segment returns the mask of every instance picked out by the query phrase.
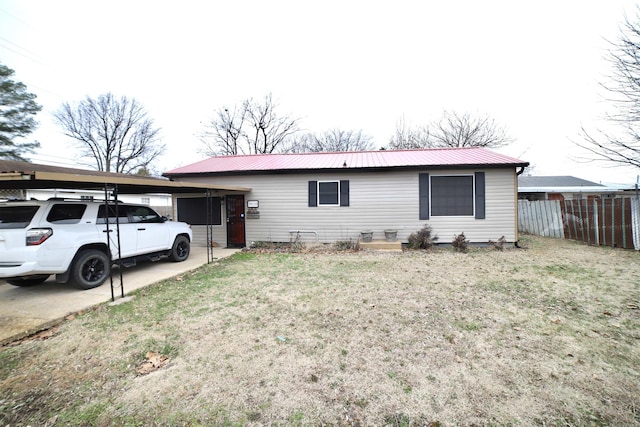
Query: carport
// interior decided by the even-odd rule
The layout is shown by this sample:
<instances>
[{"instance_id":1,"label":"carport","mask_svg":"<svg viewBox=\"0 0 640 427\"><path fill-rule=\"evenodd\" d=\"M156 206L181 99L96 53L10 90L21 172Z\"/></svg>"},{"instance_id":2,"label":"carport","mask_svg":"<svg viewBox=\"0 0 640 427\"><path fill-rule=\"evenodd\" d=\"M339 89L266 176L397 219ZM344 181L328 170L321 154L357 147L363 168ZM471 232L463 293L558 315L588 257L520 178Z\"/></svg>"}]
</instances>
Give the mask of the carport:
<instances>
[{"instance_id":1,"label":"carport","mask_svg":"<svg viewBox=\"0 0 640 427\"><path fill-rule=\"evenodd\" d=\"M90 190L104 191L105 201L117 205L117 194L137 194L158 193L171 194L173 199L178 194L204 194L207 199L220 194L242 194L252 190L246 187L226 186L182 181L178 181L134 175L121 174L45 165L6 160L0 160L0 190L59 189ZM207 263L213 261L213 228L211 222L207 219L206 232ZM120 295L124 298L124 284L120 273ZM112 272L111 282L112 300L115 299L113 276ZM119 238L119 225L116 220L116 234ZM211 213L207 211L206 218L211 218ZM205 203L208 209L211 203Z\"/></svg>"}]
</instances>

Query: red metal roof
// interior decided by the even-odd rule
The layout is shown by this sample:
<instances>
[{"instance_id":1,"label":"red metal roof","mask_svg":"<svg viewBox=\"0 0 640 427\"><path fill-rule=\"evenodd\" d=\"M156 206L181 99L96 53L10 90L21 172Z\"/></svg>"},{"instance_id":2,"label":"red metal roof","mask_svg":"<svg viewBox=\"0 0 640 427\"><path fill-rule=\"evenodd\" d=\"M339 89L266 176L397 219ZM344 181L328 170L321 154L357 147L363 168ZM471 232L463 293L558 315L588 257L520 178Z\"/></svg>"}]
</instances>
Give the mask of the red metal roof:
<instances>
[{"instance_id":1,"label":"red metal roof","mask_svg":"<svg viewBox=\"0 0 640 427\"><path fill-rule=\"evenodd\" d=\"M334 169L357 169L419 167L453 167L459 166L470 167L521 167L528 166L528 162L493 152L483 148L476 147L462 148L428 149L414 150L387 150L352 152L345 152L282 154L268 154L212 157L201 161L166 172L164 176L175 176L195 174L203 174L265 172L311 170Z\"/></svg>"}]
</instances>

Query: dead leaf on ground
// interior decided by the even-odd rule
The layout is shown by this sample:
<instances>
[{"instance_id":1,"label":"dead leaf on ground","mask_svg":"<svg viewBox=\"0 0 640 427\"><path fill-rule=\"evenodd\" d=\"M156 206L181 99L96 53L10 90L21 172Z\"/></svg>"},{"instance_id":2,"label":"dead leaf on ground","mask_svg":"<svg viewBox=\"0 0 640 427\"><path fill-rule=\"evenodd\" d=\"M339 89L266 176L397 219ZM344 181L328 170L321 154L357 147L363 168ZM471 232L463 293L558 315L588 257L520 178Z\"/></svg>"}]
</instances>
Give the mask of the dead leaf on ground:
<instances>
[{"instance_id":1,"label":"dead leaf on ground","mask_svg":"<svg viewBox=\"0 0 640 427\"><path fill-rule=\"evenodd\" d=\"M145 375L157 370L165 366L169 361L169 357L155 352L147 352L145 356L146 360L141 363L136 370L137 375Z\"/></svg>"}]
</instances>

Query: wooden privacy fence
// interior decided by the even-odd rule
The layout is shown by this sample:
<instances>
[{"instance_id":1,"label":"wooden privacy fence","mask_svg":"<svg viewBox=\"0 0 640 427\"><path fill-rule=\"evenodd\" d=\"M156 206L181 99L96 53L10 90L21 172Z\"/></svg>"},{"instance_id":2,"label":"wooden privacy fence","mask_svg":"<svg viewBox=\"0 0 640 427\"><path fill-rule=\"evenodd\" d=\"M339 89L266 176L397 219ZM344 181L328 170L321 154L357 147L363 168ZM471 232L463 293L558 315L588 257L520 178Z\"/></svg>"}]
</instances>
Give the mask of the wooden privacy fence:
<instances>
[{"instance_id":1,"label":"wooden privacy fence","mask_svg":"<svg viewBox=\"0 0 640 427\"><path fill-rule=\"evenodd\" d=\"M619 197L615 198L594 198L562 201L554 200L534 201L518 200L518 229L522 232L544 236L570 239L582 241L588 244L608 246L630 249L640 249L640 204L637 199L630 197Z\"/></svg>"}]
</instances>

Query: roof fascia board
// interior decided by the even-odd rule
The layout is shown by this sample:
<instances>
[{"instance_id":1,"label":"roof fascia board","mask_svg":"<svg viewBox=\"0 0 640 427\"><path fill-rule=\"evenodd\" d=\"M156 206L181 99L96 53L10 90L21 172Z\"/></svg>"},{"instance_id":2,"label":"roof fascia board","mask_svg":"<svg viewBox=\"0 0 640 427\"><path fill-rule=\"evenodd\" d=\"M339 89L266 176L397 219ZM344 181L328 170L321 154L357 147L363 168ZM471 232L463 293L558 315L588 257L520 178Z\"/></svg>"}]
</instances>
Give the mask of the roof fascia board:
<instances>
[{"instance_id":1,"label":"roof fascia board","mask_svg":"<svg viewBox=\"0 0 640 427\"><path fill-rule=\"evenodd\" d=\"M53 172L35 171L35 180L50 181L60 181L86 183L92 183L108 185L118 185L144 186L173 189L185 189L192 188L206 190L217 190L247 192L251 191L250 187L230 186L219 186L212 184L197 183L182 181L163 181L151 178L139 178L141 177L132 178L116 176L108 176L86 175L58 173Z\"/></svg>"},{"instance_id":2,"label":"roof fascia board","mask_svg":"<svg viewBox=\"0 0 640 427\"><path fill-rule=\"evenodd\" d=\"M0 181L22 181L29 180L33 178L33 175L29 174L22 173L16 172L12 172L14 173L0 173Z\"/></svg>"},{"instance_id":3,"label":"roof fascia board","mask_svg":"<svg viewBox=\"0 0 640 427\"><path fill-rule=\"evenodd\" d=\"M75 174L51 172L39 171L35 171L35 180L63 181L74 182L84 182L104 184L127 184L150 185L158 185L158 183L149 182L149 179L141 178L133 180L129 178L112 176L103 176L93 175Z\"/></svg>"}]
</instances>

